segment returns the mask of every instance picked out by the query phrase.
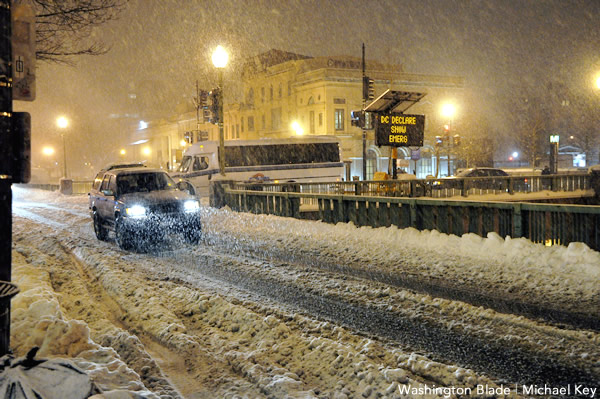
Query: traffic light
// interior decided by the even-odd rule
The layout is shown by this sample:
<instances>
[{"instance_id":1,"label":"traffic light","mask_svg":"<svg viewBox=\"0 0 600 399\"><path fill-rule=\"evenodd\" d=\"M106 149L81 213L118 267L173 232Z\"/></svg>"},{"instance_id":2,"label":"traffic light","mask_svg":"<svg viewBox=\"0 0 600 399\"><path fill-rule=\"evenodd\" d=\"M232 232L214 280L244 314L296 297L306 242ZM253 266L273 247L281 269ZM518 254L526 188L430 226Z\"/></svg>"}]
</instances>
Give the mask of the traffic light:
<instances>
[{"instance_id":1,"label":"traffic light","mask_svg":"<svg viewBox=\"0 0 600 399\"><path fill-rule=\"evenodd\" d=\"M351 111L351 124L352 126L356 126L360 128L364 128L365 126L365 112L361 110L354 110L356 111Z\"/></svg>"},{"instance_id":2,"label":"traffic light","mask_svg":"<svg viewBox=\"0 0 600 399\"><path fill-rule=\"evenodd\" d=\"M211 117L211 113L209 107L209 92L205 90L201 90L198 94L199 94L198 104L200 111L202 114L202 119L204 123L206 123L210 122Z\"/></svg>"},{"instance_id":3,"label":"traffic light","mask_svg":"<svg viewBox=\"0 0 600 399\"><path fill-rule=\"evenodd\" d=\"M211 118L210 122L214 124L218 124L219 122L220 97L220 90L219 88L215 88L209 93L210 101L210 110Z\"/></svg>"},{"instance_id":4,"label":"traffic light","mask_svg":"<svg viewBox=\"0 0 600 399\"><path fill-rule=\"evenodd\" d=\"M453 136L453 145L455 146L459 146L460 144L460 136L457 134Z\"/></svg>"},{"instance_id":5,"label":"traffic light","mask_svg":"<svg viewBox=\"0 0 600 399\"><path fill-rule=\"evenodd\" d=\"M374 80L364 75L363 80L363 98L365 101L369 100L373 100L375 96L374 85Z\"/></svg>"}]
</instances>

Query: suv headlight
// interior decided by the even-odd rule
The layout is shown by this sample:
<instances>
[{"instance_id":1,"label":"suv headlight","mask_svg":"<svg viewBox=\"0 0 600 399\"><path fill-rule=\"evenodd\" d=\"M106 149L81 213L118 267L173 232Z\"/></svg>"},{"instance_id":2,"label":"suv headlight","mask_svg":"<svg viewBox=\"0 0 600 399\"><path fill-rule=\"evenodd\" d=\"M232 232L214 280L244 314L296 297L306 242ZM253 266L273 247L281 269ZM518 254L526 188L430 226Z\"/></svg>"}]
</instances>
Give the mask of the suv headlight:
<instances>
[{"instance_id":1,"label":"suv headlight","mask_svg":"<svg viewBox=\"0 0 600 399\"><path fill-rule=\"evenodd\" d=\"M184 202L184 211L187 212L195 212L199 210L200 206L198 201L196 200L188 200Z\"/></svg>"},{"instance_id":2,"label":"suv headlight","mask_svg":"<svg viewBox=\"0 0 600 399\"><path fill-rule=\"evenodd\" d=\"M126 208L126 212L127 216L132 217L142 217L146 216L147 211L145 207L140 205L134 205Z\"/></svg>"}]
</instances>

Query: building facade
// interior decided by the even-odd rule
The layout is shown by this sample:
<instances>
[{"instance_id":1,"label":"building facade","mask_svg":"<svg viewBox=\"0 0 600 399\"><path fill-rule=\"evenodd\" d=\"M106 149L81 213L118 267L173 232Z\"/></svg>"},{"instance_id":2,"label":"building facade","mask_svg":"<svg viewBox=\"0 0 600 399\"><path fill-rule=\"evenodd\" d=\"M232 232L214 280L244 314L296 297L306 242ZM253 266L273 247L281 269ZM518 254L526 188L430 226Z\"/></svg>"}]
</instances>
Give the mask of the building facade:
<instances>
[{"instance_id":1,"label":"building facade","mask_svg":"<svg viewBox=\"0 0 600 399\"><path fill-rule=\"evenodd\" d=\"M225 99L224 140L275 138L284 138L296 135L332 135L340 138L343 158L349 167L347 175L362 177L363 147L363 130L351 124L351 111L363 109L362 90L363 75L361 59L353 57L310 57L277 50L272 50L246 60L241 74L242 92L241 99L235 103ZM435 136L442 134L444 124L451 122L441 117L440 110L444 103L451 102L460 108L465 83L462 77L413 74L404 72L401 65L386 65L369 59L366 63L366 75L374 80L375 98L386 90L426 93L425 97L405 113L425 115L425 146L419 150L420 160L410 160L412 152L410 148L400 148L398 152L399 166L411 173L415 170L419 178L435 173L438 160L435 150ZM148 162L171 168L179 162L181 153L186 145L202 139L218 140L218 130L215 125L200 123L195 112L180 116L170 121L150 122L147 128L136 131L134 143L138 146L152 147ZM373 131L366 131L366 160L367 179L371 179L376 171L388 171L390 152L390 147L375 147ZM143 153L142 149L133 153Z\"/></svg>"}]
</instances>

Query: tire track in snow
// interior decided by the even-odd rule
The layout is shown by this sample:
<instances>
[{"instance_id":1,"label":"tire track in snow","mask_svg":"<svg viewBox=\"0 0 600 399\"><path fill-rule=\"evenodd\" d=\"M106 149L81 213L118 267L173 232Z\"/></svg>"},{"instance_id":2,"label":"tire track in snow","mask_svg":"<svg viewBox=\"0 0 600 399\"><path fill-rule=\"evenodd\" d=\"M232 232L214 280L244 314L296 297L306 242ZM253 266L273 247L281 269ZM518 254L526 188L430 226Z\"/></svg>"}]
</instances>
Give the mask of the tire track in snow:
<instances>
[{"instance_id":1,"label":"tire track in snow","mask_svg":"<svg viewBox=\"0 0 600 399\"><path fill-rule=\"evenodd\" d=\"M443 324L436 323L434 319L425 320L419 317L409 318L365 304L347 302L338 297L330 297L316 289L309 293L304 287L295 285L292 280L284 282L279 281L271 275L248 272L242 267L235 267L241 262L257 262L252 258L245 258L240 255L217 254L206 251L200 263L193 253L187 254L178 253L177 263L244 290L252 292L308 313L312 315L349 326L354 329L389 339L435 355L442 358L491 375L504 380L526 384L548 384L552 386L571 384L575 381L591 387L599 386L599 376L588 370L583 370L565 357L559 359L554 355L533 350L524 346L510 346L499 339L492 341L466 331L453 331Z\"/></svg>"}]
</instances>

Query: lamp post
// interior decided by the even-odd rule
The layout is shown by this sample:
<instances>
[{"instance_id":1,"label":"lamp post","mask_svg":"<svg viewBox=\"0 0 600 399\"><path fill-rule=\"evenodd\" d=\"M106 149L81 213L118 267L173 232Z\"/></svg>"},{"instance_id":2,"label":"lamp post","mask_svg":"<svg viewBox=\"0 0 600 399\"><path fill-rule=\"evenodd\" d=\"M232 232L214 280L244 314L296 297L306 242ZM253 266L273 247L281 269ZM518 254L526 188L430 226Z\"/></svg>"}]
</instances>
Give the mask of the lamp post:
<instances>
[{"instance_id":1,"label":"lamp post","mask_svg":"<svg viewBox=\"0 0 600 399\"><path fill-rule=\"evenodd\" d=\"M212 60L213 64L218 71L218 83L219 87L218 96L218 102L219 106L218 113L219 145L219 166L221 175L225 175L224 138L223 124L224 120L223 103L223 70L227 65L229 57L227 52L223 47L219 45L212 54Z\"/></svg>"},{"instance_id":2,"label":"lamp post","mask_svg":"<svg viewBox=\"0 0 600 399\"><path fill-rule=\"evenodd\" d=\"M456 113L456 106L451 103L446 103L442 105L441 112L442 116L446 119L447 122L444 126L444 134L445 132L444 140L446 144L447 148L447 176L451 176L451 152L450 154L451 139L450 132L452 127L453 119Z\"/></svg>"},{"instance_id":3,"label":"lamp post","mask_svg":"<svg viewBox=\"0 0 600 399\"><path fill-rule=\"evenodd\" d=\"M67 179L67 167L66 148L65 135L64 130L68 127L69 123L68 119L63 116L61 116L57 118L57 126L61 129L61 133L63 144L63 177Z\"/></svg>"}]
</instances>

